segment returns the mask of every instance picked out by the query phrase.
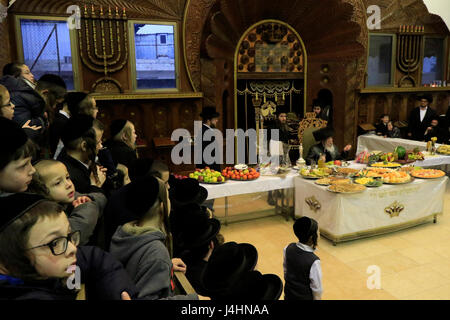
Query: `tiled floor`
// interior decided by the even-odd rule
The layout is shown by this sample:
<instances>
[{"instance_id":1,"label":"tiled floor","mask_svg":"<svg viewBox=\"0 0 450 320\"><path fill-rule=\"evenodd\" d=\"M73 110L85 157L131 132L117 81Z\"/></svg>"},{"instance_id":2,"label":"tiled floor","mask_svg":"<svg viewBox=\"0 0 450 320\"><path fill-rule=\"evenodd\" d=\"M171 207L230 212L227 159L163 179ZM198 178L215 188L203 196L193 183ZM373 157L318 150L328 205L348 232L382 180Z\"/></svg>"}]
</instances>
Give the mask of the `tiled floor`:
<instances>
[{"instance_id":1,"label":"tiled floor","mask_svg":"<svg viewBox=\"0 0 450 320\"><path fill-rule=\"evenodd\" d=\"M450 299L450 183L448 183L445 197L444 214L439 216L436 224L430 223L390 234L359 240L341 243L334 247L326 238L321 238L316 252L321 260L323 275L324 299L343 299L347 300L362 299ZM221 232L227 241L245 242L253 244L257 248L259 255L257 268L260 272L277 274L284 282L282 262L283 248L289 243L297 240L292 231L292 220L286 221L282 216L272 216L259 219L222 224ZM270 209L266 202L267 194L262 193L229 198L230 211L228 215L232 218L244 218L244 214L249 211ZM370 276L367 269L372 265L379 266L381 273L381 289L368 289L367 283ZM215 202L216 215L221 218L224 214L224 203L221 198Z\"/></svg>"}]
</instances>

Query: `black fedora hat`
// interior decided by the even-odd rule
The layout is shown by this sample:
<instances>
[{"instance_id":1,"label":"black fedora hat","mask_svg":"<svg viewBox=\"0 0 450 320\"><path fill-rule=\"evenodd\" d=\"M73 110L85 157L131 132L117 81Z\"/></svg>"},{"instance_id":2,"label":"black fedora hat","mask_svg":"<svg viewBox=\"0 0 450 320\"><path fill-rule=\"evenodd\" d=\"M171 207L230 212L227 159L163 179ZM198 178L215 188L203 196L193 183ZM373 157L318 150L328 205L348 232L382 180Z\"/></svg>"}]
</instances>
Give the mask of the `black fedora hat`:
<instances>
[{"instance_id":1,"label":"black fedora hat","mask_svg":"<svg viewBox=\"0 0 450 320\"><path fill-rule=\"evenodd\" d=\"M277 300L280 298L283 288L282 280L276 274L267 274L263 275L258 271L254 270L243 274L240 280L236 282L230 291L230 298L236 299L240 301L243 300L252 301Z\"/></svg>"},{"instance_id":2,"label":"black fedora hat","mask_svg":"<svg viewBox=\"0 0 450 320\"><path fill-rule=\"evenodd\" d=\"M283 113L287 114L289 112L285 106L278 106L277 105L276 110L275 112L277 116Z\"/></svg>"},{"instance_id":3,"label":"black fedora hat","mask_svg":"<svg viewBox=\"0 0 450 320\"><path fill-rule=\"evenodd\" d=\"M204 286L207 291L209 296L213 299L219 299L228 295L232 286L240 279L243 274L254 269L257 263L258 258L258 254L256 249L253 245L246 243L227 242L214 250L209 260L205 270L203 280Z\"/></svg>"},{"instance_id":4,"label":"black fedora hat","mask_svg":"<svg viewBox=\"0 0 450 320\"><path fill-rule=\"evenodd\" d=\"M201 117L205 120L206 120L219 117L220 115L221 114L217 112L215 107L211 106L205 106L207 107L203 107L201 114L200 112L200 117Z\"/></svg>"},{"instance_id":5,"label":"black fedora hat","mask_svg":"<svg viewBox=\"0 0 450 320\"><path fill-rule=\"evenodd\" d=\"M170 188L170 198L174 206L182 205L190 203L202 204L208 197L208 190L199 184L198 180L191 178L187 178L177 181L172 180L172 184L169 180Z\"/></svg>"},{"instance_id":6,"label":"black fedora hat","mask_svg":"<svg viewBox=\"0 0 450 320\"><path fill-rule=\"evenodd\" d=\"M330 137L333 137L334 135L334 131L332 128L326 127L327 128L322 128L313 132L313 135L316 141L321 141L325 140Z\"/></svg>"},{"instance_id":7,"label":"black fedora hat","mask_svg":"<svg viewBox=\"0 0 450 320\"><path fill-rule=\"evenodd\" d=\"M220 221L214 218L210 218L204 208L197 204L193 203L181 207L170 216L174 217L171 224L175 224L175 227L173 231L175 245L184 250L193 249L208 243L217 235L220 229Z\"/></svg>"},{"instance_id":8,"label":"black fedora hat","mask_svg":"<svg viewBox=\"0 0 450 320\"><path fill-rule=\"evenodd\" d=\"M431 94L422 94L424 95L419 95L417 98L417 100L421 101L423 99L427 100L429 104L430 102L430 105L433 101L433 98Z\"/></svg>"}]
</instances>

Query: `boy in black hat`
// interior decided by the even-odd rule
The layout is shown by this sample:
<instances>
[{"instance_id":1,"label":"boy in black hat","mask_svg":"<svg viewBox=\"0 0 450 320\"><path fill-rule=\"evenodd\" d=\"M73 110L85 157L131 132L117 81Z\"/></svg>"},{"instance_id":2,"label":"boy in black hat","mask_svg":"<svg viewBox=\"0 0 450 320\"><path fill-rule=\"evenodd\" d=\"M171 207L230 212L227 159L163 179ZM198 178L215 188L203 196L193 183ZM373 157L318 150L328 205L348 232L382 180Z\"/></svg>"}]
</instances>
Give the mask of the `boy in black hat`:
<instances>
[{"instance_id":1,"label":"boy in black hat","mask_svg":"<svg viewBox=\"0 0 450 320\"><path fill-rule=\"evenodd\" d=\"M203 284L206 291L206 296L210 296L212 300L218 300L229 299L233 288L242 278L246 273L255 269L258 259L258 254L257 250L253 245L246 243L227 242L215 249L212 254L209 260L203 276Z\"/></svg>"},{"instance_id":2,"label":"boy in black hat","mask_svg":"<svg viewBox=\"0 0 450 320\"><path fill-rule=\"evenodd\" d=\"M197 293L203 295L207 294L203 284L203 275L213 250L220 244L217 238L220 228L220 221L210 217L206 208L194 203L190 203L179 207L177 211L171 213L170 218L176 217L171 220L171 227L177 227L172 232L173 238L174 256L180 256L182 260L186 263L186 276L189 281ZM177 247L177 253L175 250Z\"/></svg>"},{"instance_id":3,"label":"boy in black hat","mask_svg":"<svg viewBox=\"0 0 450 320\"><path fill-rule=\"evenodd\" d=\"M409 117L408 126L408 137L413 140L424 141L425 137L425 133L426 129L430 126L432 119L436 116L436 112L430 106L433 100L432 96L430 94L426 94L422 96L420 96L416 99L420 101L420 106L412 110Z\"/></svg>"},{"instance_id":4,"label":"boy in black hat","mask_svg":"<svg viewBox=\"0 0 450 320\"><path fill-rule=\"evenodd\" d=\"M102 147L101 140L101 135L98 137L93 125L94 120L91 116L83 115L77 115L70 118L62 134L62 140L66 149L59 155L58 160L65 164L77 191L81 193L102 192L102 187L106 179L105 170L100 168L95 164L95 159L98 152Z\"/></svg>"},{"instance_id":5,"label":"boy in black hat","mask_svg":"<svg viewBox=\"0 0 450 320\"><path fill-rule=\"evenodd\" d=\"M110 150L113 160L116 165L120 163L125 166L131 171L137 160L136 141L137 136L136 134L135 127L133 123L124 119L116 119L111 123L110 128L110 138L106 144L107 148Z\"/></svg>"},{"instance_id":6,"label":"boy in black hat","mask_svg":"<svg viewBox=\"0 0 450 320\"><path fill-rule=\"evenodd\" d=\"M300 241L296 243L292 243L285 247L283 264L285 281L284 293L285 292L284 300L320 300L322 293L322 274L320 260L314 253L319 238L318 223L313 219L305 216L298 219L294 222L293 229L295 234Z\"/></svg>"},{"instance_id":7,"label":"boy in black hat","mask_svg":"<svg viewBox=\"0 0 450 320\"><path fill-rule=\"evenodd\" d=\"M6 193L12 193L23 192L27 190L28 186L31 182L35 170L31 163L33 157L36 149L34 144L27 136L23 129L15 122L0 116L0 139L2 142L2 148L0 154L0 196Z\"/></svg>"},{"instance_id":8,"label":"boy in black hat","mask_svg":"<svg viewBox=\"0 0 450 320\"><path fill-rule=\"evenodd\" d=\"M313 132L313 135L316 141L320 141L319 143L311 147L306 158L306 162L309 166L312 163L316 163L320 160L327 162L337 160L344 160L348 158L349 152L353 146L349 145L346 145L340 154L336 146L333 141L334 130L328 127L325 128L322 128Z\"/></svg>"}]
</instances>

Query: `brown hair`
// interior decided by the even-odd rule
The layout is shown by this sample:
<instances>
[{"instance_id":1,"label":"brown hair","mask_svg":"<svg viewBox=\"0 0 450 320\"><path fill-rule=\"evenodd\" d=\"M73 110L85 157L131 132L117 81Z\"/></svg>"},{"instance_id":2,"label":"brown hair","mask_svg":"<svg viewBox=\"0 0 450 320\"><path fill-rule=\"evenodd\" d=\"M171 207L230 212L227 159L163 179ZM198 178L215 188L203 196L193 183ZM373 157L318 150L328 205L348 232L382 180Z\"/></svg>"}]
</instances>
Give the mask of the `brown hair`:
<instances>
[{"instance_id":1,"label":"brown hair","mask_svg":"<svg viewBox=\"0 0 450 320\"><path fill-rule=\"evenodd\" d=\"M36 152L37 148L35 144L32 140L28 139L26 143L17 149L12 153L8 154L4 152L0 152L0 170L3 170L10 162L15 161L22 158L34 157L34 156Z\"/></svg>"},{"instance_id":2,"label":"brown hair","mask_svg":"<svg viewBox=\"0 0 450 320\"><path fill-rule=\"evenodd\" d=\"M32 208L22 216L13 222L0 233L0 265L5 268L10 276L26 280L39 279L40 276L32 264L27 253L29 246L29 235L31 228L41 219L46 218L57 218L63 211L63 207L53 201L44 200Z\"/></svg>"}]
</instances>

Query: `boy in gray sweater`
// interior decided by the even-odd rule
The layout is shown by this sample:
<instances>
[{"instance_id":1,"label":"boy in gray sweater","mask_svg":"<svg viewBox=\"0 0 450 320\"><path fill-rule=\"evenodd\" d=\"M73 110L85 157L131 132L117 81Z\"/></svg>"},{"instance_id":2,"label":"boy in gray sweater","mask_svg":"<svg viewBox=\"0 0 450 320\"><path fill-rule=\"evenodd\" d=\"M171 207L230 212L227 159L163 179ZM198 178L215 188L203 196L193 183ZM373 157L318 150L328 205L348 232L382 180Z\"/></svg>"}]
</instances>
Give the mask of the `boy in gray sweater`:
<instances>
[{"instance_id":1,"label":"boy in gray sweater","mask_svg":"<svg viewBox=\"0 0 450 320\"><path fill-rule=\"evenodd\" d=\"M98 221L101 217L107 201L106 197L101 193L97 193L81 194L76 191L73 183L70 178L69 174L66 167L62 162L54 160L42 160L35 165L36 172L33 177L33 180L29 188L29 192L37 193L57 202L64 206L72 230L79 230L81 233L80 245L87 245L94 232Z\"/></svg>"},{"instance_id":2,"label":"boy in gray sweater","mask_svg":"<svg viewBox=\"0 0 450 320\"><path fill-rule=\"evenodd\" d=\"M139 290L139 297L147 299L169 299L198 300L198 294L180 295L174 295L175 286L174 281L174 271L186 271L186 266L181 259L171 259L172 251L172 239L168 225L168 220L170 209L170 202L167 188L164 181L152 176L147 176L133 181L113 196L122 197L123 210L129 213L130 222L118 227L111 240L110 253L123 264Z\"/></svg>"}]
</instances>

